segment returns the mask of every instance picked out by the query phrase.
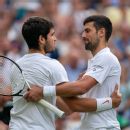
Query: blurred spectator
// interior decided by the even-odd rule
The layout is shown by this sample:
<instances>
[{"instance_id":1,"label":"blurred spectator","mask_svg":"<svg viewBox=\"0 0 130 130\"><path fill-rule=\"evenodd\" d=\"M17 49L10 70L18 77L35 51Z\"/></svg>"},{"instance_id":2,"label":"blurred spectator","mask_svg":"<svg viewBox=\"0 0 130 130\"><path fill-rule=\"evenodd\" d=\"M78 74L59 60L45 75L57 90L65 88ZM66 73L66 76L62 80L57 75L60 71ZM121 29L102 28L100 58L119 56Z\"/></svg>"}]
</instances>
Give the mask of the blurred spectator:
<instances>
[{"instance_id":1,"label":"blurred spectator","mask_svg":"<svg viewBox=\"0 0 130 130\"><path fill-rule=\"evenodd\" d=\"M123 23L130 25L130 9L127 3L127 0L119 0L119 6L111 6L107 7L104 11L104 15L108 16L111 20L113 24L115 27L119 26Z\"/></svg>"},{"instance_id":2,"label":"blurred spectator","mask_svg":"<svg viewBox=\"0 0 130 130\"><path fill-rule=\"evenodd\" d=\"M0 32L5 33L7 33L9 28L11 27L9 26L12 26L14 16L13 11L13 9L10 13L10 10L7 8L0 8Z\"/></svg>"},{"instance_id":3,"label":"blurred spectator","mask_svg":"<svg viewBox=\"0 0 130 130\"><path fill-rule=\"evenodd\" d=\"M118 109L118 119L120 123L121 128L123 129L128 127L129 125L130 127L129 119L130 121L130 108L129 110L130 106L130 88L129 84L130 85L127 81L128 74L127 72L128 68L123 64L121 64L122 70L121 76L121 80L120 91L122 95L122 101Z\"/></svg>"},{"instance_id":4,"label":"blurred spectator","mask_svg":"<svg viewBox=\"0 0 130 130\"><path fill-rule=\"evenodd\" d=\"M84 70L84 66L82 64L81 66L80 59L80 55L78 54L80 54L78 50L73 48L69 48L71 49L71 53L70 51L68 55L66 56L68 57L67 60L66 66L65 64L64 66L67 72L69 80L71 81L75 81L78 77L80 73Z\"/></svg>"},{"instance_id":5,"label":"blurred spectator","mask_svg":"<svg viewBox=\"0 0 130 130\"><path fill-rule=\"evenodd\" d=\"M77 33L78 31L80 34L83 29L83 25L82 27L83 21L87 16L88 16L99 13L95 11L97 10L92 9L91 6L91 2L93 1L86 0L88 1L84 0L70 0L72 1L72 5L73 11L72 11L74 19L74 23L76 28Z\"/></svg>"},{"instance_id":6,"label":"blurred spectator","mask_svg":"<svg viewBox=\"0 0 130 130\"><path fill-rule=\"evenodd\" d=\"M8 39L7 40L7 36L6 33L2 32L0 34L0 54L3 55L4 55L9 51L10 47L10 43Z\"/></svg>"},{"instance_id":7,"label":"blurred spectator","mask_svg":"<svg viewBox=\"0 0 130 130\"><path fill-rule=\"evenodd\" d=\"M65 62L64 66L67 72L69 80L72 81L78 80L77 79L80 73L83 73L81 72L85 71L87 64L87 60L82 56L86 54L84 48L81 38L80 39L79 35L74 34L70 37L69 42L69 50L66 56L67 60L66 58L66 64Z\"/></svg>"},{"instance_id":8,"label":"blurred spectator","mask_svg":"<svg viewBox=\"0 0 130 130\"><path fill-rule=\"evenodd\" d=\"M58 0L42 0L42 4L44 15L52 19L54 19L57 15L58 14L61 12L58 12Z\"/></svg>"},{"instance_id":9,"label":"blurred spectator","mask_svg":"<svg viewBox=\"0 0 130 130\"><path fill-rule=\"evenodd\" d=\"M127 55L126 52L127 54L126 50L129 45L130 47L130 36L129 38L130 30L130 26L129 26L126 24L122 24L120 27L119 32L120 32L118 37L115 37L114 42L115 45L118 50L119 48L119 50L122 54L123 55L122 59L119 59L123 61L124 60L128 59Z\"/></svg>"}]
</instances>

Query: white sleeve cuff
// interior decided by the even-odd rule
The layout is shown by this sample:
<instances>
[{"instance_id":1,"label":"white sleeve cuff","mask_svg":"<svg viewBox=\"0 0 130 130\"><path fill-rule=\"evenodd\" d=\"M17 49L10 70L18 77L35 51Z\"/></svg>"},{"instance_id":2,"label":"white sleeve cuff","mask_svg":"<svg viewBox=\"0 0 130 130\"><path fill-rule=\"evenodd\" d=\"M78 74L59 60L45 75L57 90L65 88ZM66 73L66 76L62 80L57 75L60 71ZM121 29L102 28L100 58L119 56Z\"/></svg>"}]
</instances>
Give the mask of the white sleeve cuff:
<instances>
[{"instance_id":1,"label":"white sleeve cuff","mask_svg":"<svg viewBox=\"0 0 130 130\"><path fill-rule=\"evenodd\" d=\"M56 86L44 86L43 89L43 96L45 97L56 96Z\"/></svg>"}]
</instances>

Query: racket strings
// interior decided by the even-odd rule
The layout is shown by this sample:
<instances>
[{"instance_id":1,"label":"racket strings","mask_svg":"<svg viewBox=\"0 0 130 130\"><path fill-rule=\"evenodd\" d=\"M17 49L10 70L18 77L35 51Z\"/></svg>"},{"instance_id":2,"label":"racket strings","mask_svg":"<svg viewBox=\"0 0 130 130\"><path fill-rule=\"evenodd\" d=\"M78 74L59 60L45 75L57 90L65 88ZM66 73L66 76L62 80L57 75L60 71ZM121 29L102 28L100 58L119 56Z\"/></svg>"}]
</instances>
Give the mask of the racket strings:
<instances>
[{"instance_id":1,"label":"racket strings","mask_svg":"<svg viewBox=\"0 0 130 130\"><path fill-rule=\"evenodd\" d=\"M8 69L10 69L5 67L7 67L6 64L6 60L2 57L0 57L0 94L11 94L11 90L10 92L11 89L9 89L10 82L9 78L9 74Z\"/></svg>"},{"instance_id":2,"label":"racket strings","mask_svg":"<svg viewBox=\"0 0 130 130\"><path fill-rule=\"evenodd\" d=\"M25 83L22 76L20 69L10 60L6 58L2 57L0 57L0 95L9 96L23 96L19 93L21 93L25 85Z\"/></svg>"}]
</instances>

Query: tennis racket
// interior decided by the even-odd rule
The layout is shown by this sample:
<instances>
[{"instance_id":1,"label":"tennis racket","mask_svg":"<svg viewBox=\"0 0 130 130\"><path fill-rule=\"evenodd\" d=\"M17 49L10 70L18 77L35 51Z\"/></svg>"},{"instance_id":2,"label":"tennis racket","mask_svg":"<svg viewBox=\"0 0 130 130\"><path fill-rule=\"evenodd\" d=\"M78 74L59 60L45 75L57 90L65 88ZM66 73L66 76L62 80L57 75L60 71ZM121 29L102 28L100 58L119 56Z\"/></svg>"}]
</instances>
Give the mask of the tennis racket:
<instances>
[{"instance_id":1,"label":"tennis racket","mask_svg":"<svg viewBox=\"0 0 130 130\"><path fill-rule=\"evenodd\" d=\"M30 85L29 84L25 78L23 70L21 68L16 62L9 58L5 56L0 55L0 95L5 96L24 96L25 92L26 94L27 89L31 89ZM59 109L53 105L46 101L42 99L38 102L38 103L42 105L42 106L47 108L56 114L57 116L62 117L64 116L64 112Z\"/></svg>"}]
</instances>

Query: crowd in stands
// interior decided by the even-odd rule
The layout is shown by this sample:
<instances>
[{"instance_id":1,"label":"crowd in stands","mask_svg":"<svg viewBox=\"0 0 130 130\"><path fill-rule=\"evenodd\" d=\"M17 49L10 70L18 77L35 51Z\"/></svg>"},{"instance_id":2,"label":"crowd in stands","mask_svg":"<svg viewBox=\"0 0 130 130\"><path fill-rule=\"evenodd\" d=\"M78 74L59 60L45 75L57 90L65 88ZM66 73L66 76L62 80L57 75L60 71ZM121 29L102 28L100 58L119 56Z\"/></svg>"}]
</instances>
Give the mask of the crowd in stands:
<instances>
[{"instance_id":1,"label":"crowd in stands","mask_svg":"<svg viewBox=\"0 0 130 130\"><path fill-rule=\"evenodd\" d=\"M123 95L122 98L122 102L120 106L117 110L117 116L121 126L122 130L130 130L130 0L0 0L0 54L5 55L10 58L16 60L28 52L27 46L21 35L21 28L23 23L25 19L31 16L41 16L49 18L54 23L57 39L57 45L55 51L47 55L52 58L59 60L64 66L68 74L69 80L73 81L77 79L80 73L84 72L87 67L87 63L88 59L92 57L91 53L86 51L84 48L83 42L81 38L81 35L83 27L83 20L88 16L96 14L100 14L108 16L111 20L113 24L113 33L111 38L109 41L109 46L111 50L118 58L121 64L122 69L120 90ZM80 113L75 113L63 119L57 119L56 124L57 130L78 130L80 123ZM0 108L0 130L7 130L9 121L9 111L12 107L11 102L7 103L4 108ZM2 81L2 77L0 77L0 82Z\"/></svg>"}]
</instances>

